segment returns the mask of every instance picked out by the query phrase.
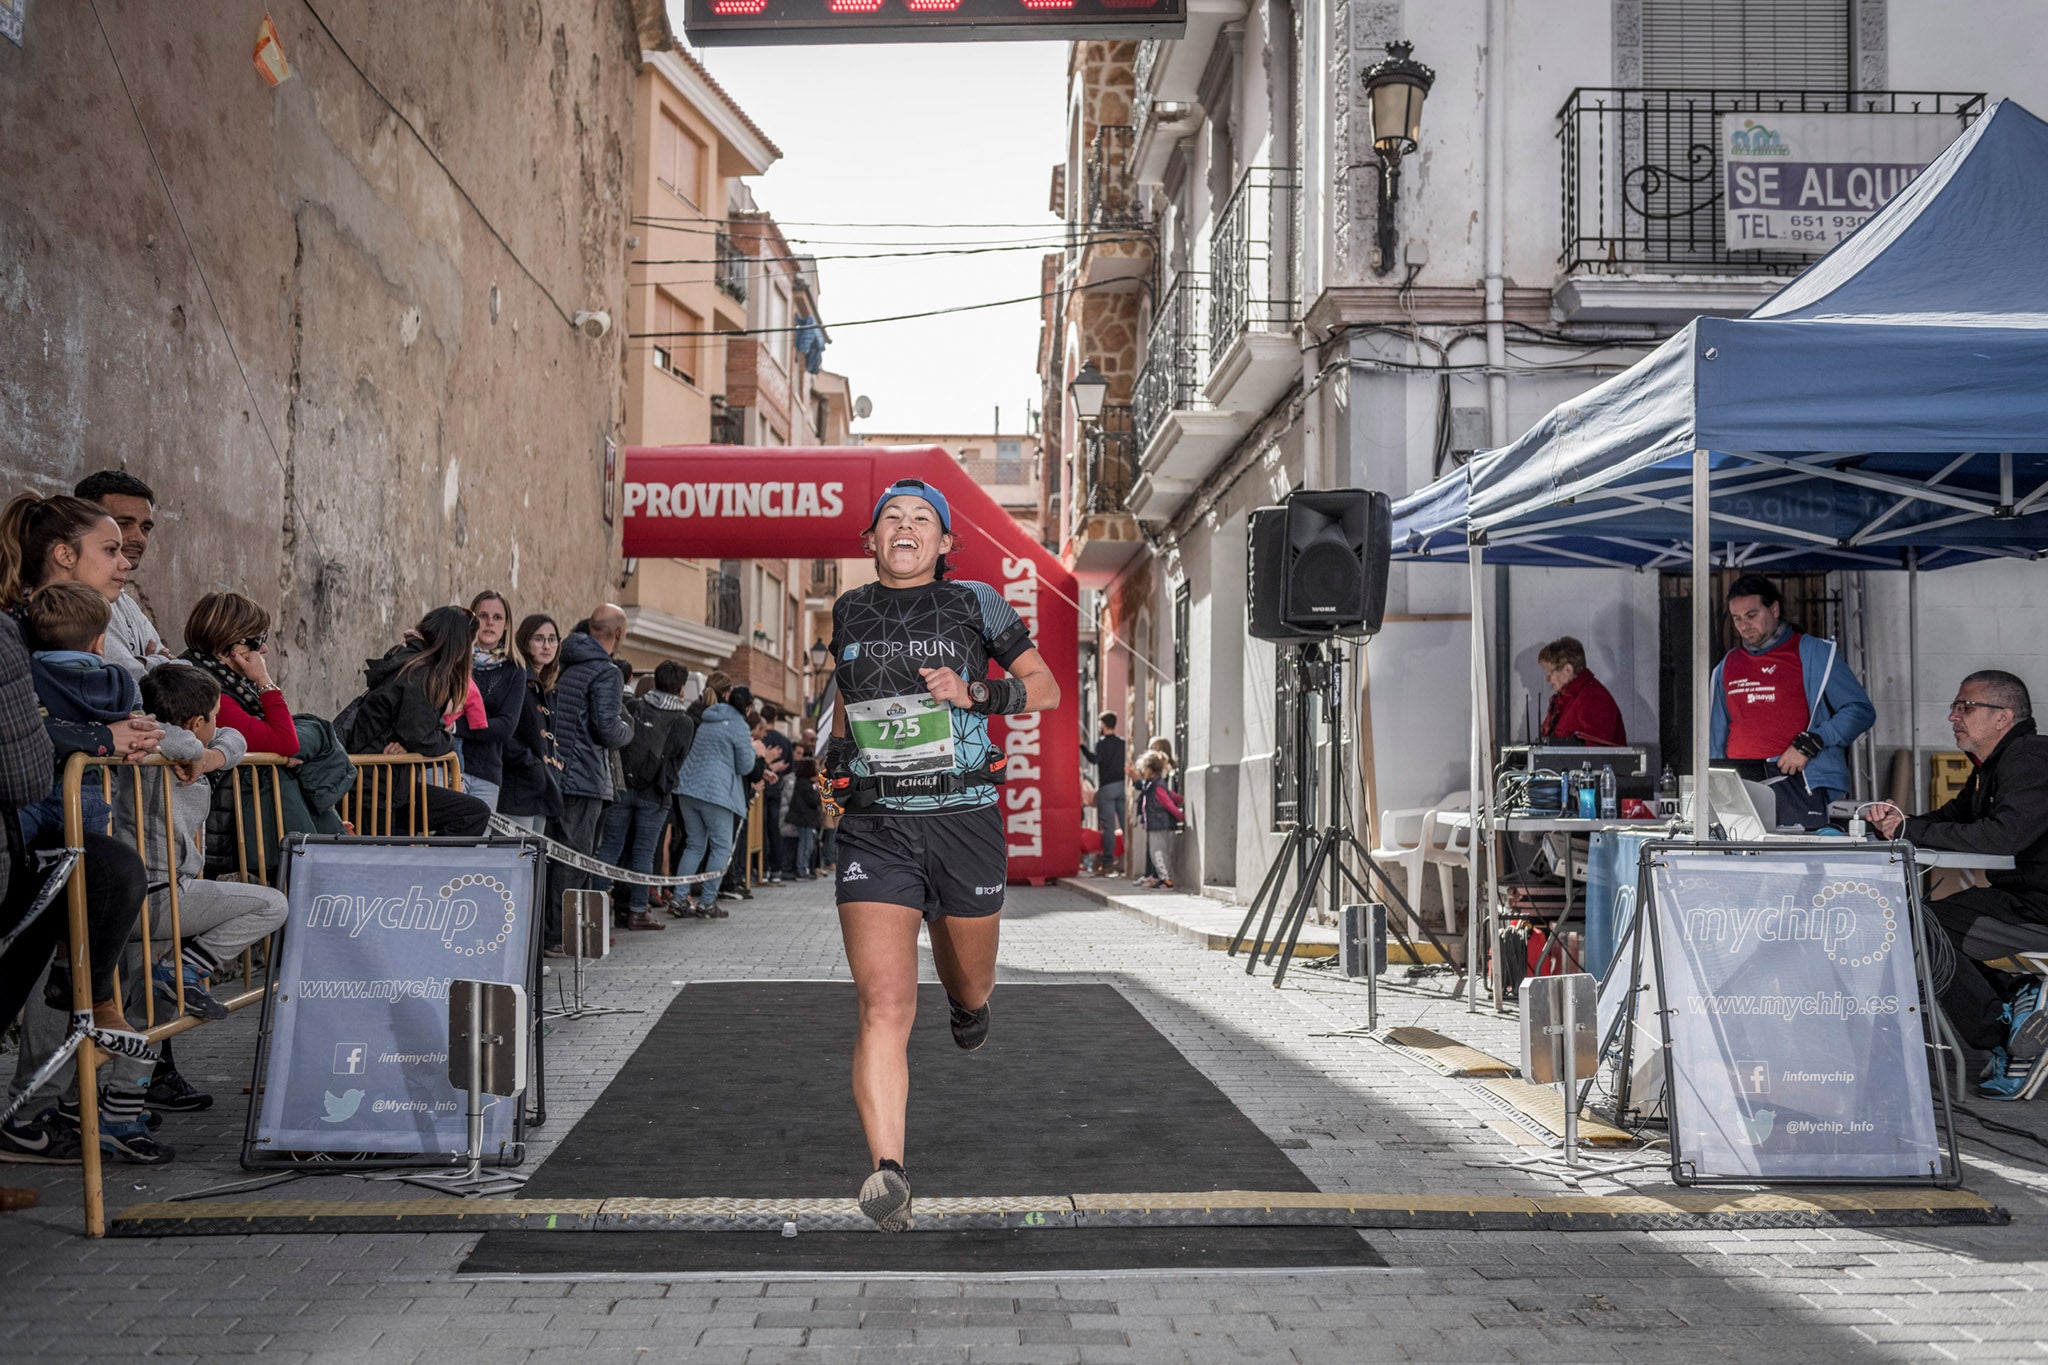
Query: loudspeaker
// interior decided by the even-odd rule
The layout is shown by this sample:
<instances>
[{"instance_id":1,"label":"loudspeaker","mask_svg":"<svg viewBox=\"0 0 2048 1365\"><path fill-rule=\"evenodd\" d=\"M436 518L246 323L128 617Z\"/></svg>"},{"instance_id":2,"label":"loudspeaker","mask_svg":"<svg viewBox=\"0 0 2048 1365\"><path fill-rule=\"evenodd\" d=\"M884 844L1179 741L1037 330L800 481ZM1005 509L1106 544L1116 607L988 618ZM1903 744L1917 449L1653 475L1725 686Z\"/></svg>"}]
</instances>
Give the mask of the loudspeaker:
<instances>
[{"instance_id":1,"label":"loudspeaker","mask_svg":"<svg viewBox=\"0 0 2048 1365\"><path fill-rule=\"evenodd\" d=\"M1256 638L1284 642L1377 634L1384 614L1391 541L1391 502L1385 494L1361 489L1297 491L1280 506L1256 509L1248 516L1248 632Z\"/></svg>"}]
</instances>

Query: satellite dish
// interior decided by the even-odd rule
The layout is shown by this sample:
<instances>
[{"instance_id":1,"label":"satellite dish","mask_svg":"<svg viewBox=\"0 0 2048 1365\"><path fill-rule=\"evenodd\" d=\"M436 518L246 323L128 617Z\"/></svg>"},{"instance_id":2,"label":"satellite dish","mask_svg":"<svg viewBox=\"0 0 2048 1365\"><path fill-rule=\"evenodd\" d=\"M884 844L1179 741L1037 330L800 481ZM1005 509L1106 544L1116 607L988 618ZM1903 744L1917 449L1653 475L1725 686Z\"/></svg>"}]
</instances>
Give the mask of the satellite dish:
<instances>
[{"instance_id":1,"label":"satellite dish","mask_svg":"<svg viewBox=\"0 0 2048 1365\"><path fill-rule=\"evenodd\" d=\"M873 411L873 405L870 398L864 394L855 398L852 411L855 418L861 420L867 419Z\"/></svg>"}]
</instances>

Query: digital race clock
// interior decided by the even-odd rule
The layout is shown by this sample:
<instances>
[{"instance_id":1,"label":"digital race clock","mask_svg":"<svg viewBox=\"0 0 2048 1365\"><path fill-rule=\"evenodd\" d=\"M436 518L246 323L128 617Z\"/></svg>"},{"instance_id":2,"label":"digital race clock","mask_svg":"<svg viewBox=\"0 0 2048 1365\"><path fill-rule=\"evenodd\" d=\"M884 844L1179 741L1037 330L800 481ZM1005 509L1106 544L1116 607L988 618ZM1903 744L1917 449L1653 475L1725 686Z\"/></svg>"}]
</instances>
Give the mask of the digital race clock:
<instances>
[{"instance_id":1,"label":"digital race clock","mask_svg":"<svg viewBox=\"0 0 2048 1365\"><path fill-rule=\"evenodd\" d=\"M687 0L685 28L690 41L696 46L1013 39L1059 40L1179 37L1185 30L1187 0Z\"/></svg>"}]
</instances>

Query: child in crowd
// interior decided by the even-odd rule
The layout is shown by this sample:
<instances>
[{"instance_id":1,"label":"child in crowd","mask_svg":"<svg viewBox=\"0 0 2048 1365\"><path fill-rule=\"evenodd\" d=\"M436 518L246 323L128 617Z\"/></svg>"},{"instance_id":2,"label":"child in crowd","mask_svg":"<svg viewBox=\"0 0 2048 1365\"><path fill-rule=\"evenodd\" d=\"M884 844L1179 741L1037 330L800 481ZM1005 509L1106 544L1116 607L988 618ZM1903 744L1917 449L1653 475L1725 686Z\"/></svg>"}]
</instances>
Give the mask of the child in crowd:
<instances>
[{"instance_id":1,"label":"child in crowd","mask_svg":"<svg viewBox=\"0 0 2048 1365\"><path fill-rule=\"evenodd\" d=\"M85 724L108 725L127 720L142 708L141 698L133 677L124 669L100 656L112 614L110 604L97 590L80 582L54 582L38 590L27 603L28 624L45 648L32 654L31 667L37 700L52 719ZM20 813L23 840L30 843L63 825L61 776L49 797ZM97 781L89 781L82 788L82 812L87 830L105 831L109 812Z\"/></svg>"},{"instance_id":2,"label":"child in crowd","mask_svg":"<svg viewBox=\"0 0 2048 1365\"><path fill-rule=\"evenodd\" d=\"M182 980L185 1013L209 1019L225 1018L229 1010L209 993L208 984L223 965L282 925L288 913L284 893L257 883L202 879L206 822L213 803L210 784L171 782L169 848L165 846L162 818L165 771L153 768L142 773L146 818L145 861L152 889L150 923L166 942L166 950L151 968L158 998L175 1010L178 984ZM165 666L145 676L140 688L145 706L160 721L190 730L202 745L212 741L217 733L222 689L210 675L196 668ZM170 886L175 876L178 911L173 940ZM133 823L133 802L115 818ZM244 755L231 751L230 765ZM132 828L120 831L132 839Z\"/></svg>"},{"instance_id":3,"label":"child in crowd","mask_svg":"<svg viewBox=\"0 0 2048 1365\"><path fill-rule=\"evenodd\" d=\"M1172 889L1167 841L1163 836L1178 827L1181 808L1178 797L1166 784L1169 768L1167 758L1155 749L1143 755L1136 770L1137 822L1144 842L1140 860L1141 876L1135 885Z\"/></svg>"},{"instance_id":4,"label":"child in crowd","mask_svg":"<svg viewBox=\"0 0 2048 1365\"><path fill-rule=\"evenodd\" d=\"M802 880L816 879L817 871L814 861L818 843L824 824L822 800L817 787L818 764L800 743L796 750L799 755L793 769L795 782L789 796L789 821L796 833L795 877Z\"/></svg>"}]
</instances>

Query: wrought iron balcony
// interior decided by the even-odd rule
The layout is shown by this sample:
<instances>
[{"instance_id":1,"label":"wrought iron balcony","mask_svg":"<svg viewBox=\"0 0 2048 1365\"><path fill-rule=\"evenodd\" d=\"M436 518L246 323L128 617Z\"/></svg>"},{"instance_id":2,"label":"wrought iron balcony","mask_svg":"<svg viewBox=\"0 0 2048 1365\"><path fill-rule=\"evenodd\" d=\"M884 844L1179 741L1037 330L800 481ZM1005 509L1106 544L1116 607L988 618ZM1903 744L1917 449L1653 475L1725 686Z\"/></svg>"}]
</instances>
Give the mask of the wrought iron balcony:
<instances>
[{"instance_id":1,"label":"wrought iron balcony","mask_svg":"<svg viewBox=\"0 0 2048 1365\"><path fill-rule=\"evenodd\" d=\"M1154 101L1152 86L1154 72L1163 51L1163 39L1152 38L1139 41L1135 55L1133 75L1134 85L1131 120L1135 135L1140 137L1151 120Z\"/></svg>"},{"instance_id":2,"label":"wrought iron balcony","mask_svg":"<svg viewBox=\"0 0 2048 1365\"><path fill-rule=\"evenodd\" d=\"M729 406L715 405L711 419L710 440L711 444L744 444L745 408L740 406Z\"/></svg>"},{"instance_id":3,"label":"wrought iron balcony","mask_svg":"<svg viewBox=\"0 0 2048 1365\"><path fill-rule=\"evenodd\" d=\"M1209 370L1209 280L1200 272L1183 272L1159 298L1145 350L1145 358L1134 387L1132 403L1134 433L1137 449L1143 451L1171 412L1209 406L1201 388Z\"/></svg>"},{"instance_id":4,"label":"wrought iron balcony","mask_svg":"<svg viewBox=\"0 0 2048 1365\"><path fill-rule=\"evenodd\" d=\"M1082 510L1089 514L1125 512L1137 471L1137 446L1133 423L1133 409L1128 405L1104 405L1098 423L1087 434L1087 485Z\"/></svg>"},{"instance_id":5,"label":"wrought iron balcony","mask_svg":"<svg viewBox=\"0 0 2048 1365\"><path fill-rule=\"evenodd\" d=\"M744 303L748 296L747 256L742 253L733 239L726 233L720 232L715 235L715 257L714 286L736 302Z\"/></svg>"},{"instance_id":6,"label":"wrought iron balcony","mask_svg":"<svg viewBox=\"0 0 2048 1365\"><path fill-rule=\"evenodd\" d=\"M1097 129L1087 162L1085 227L1094 230L1141 230L1146 226L1141 195L1130 168L1133 129L1127 125L1103 125Z\"/></svg>"},{"instance_id":7,"label":"wrought iron balcony","mask_svg":"<svg viewBox=\"0 0 2048 1365\"><path fill-rule=\"evenodd\" d=\"M1812 262L1811 254L1728 248L1724 237L1719 119L1730 112L1775 115L1827 113L1949 114L1964 122L1983 111L1983 95L1965 93L1797 91L1765 89L1580 89L1574 91L1559 111L1562 186L1562 262L1564 270L1619 273L1662 272L1725 275L1794 274Z\"/></svg>"},{"instance_id":8,"label":"wrought iron balcony","mask_svg":"<svg viewBox=\"0 0 2048 1365\"><path fill-rule=\"evenodd\" d=\"M738 634L742 629L741 581L738 574L720 569L706 569L706 625L729 634Z\"/></svg>"},{"instance_id":9,"label":"wrought iron balcony","mask_svg":"<svg viewBox=\"0 0 2048 1365\"><path fill-rule=\"evenodd\" d=\"M1290 245L1297 233L1300 181L1294 168L1251 168L1244 173L1215 224L1210 249L1210 334L1213 358L1219 358L1237 337L1248 330L1286 331L1296 319Z\"/></svg>"}]
</instances>

